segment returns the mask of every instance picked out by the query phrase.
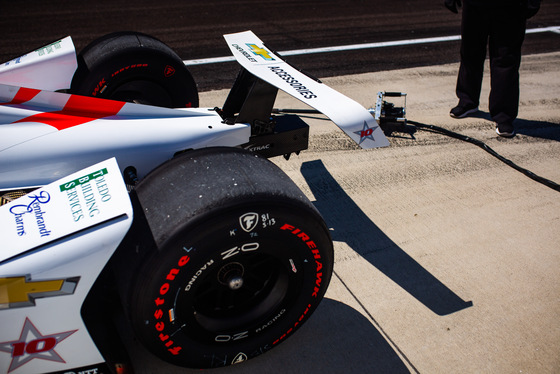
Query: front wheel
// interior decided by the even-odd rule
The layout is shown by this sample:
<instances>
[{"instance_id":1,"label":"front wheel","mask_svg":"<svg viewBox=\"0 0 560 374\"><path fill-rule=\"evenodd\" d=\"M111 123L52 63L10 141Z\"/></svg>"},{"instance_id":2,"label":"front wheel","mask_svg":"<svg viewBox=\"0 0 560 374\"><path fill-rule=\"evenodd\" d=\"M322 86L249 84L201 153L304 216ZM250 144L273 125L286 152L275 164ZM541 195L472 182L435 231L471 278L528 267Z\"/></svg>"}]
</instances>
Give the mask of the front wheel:
<instances>
[{"instance_id":1,"label":"front wheel","mask_svg":"<svg viewBox=\"0 0 560 374\"><path fill-rule=\"evenodd\" d=\"M332 242L327 228L318 212L290 179L269 161L242 150L219 148L191 152L159 168L138 185L137 193L157 247L143 259L134 282L130 300L130 317L136 334L148 349L164 360L184 367L207 368L234 364L258 355L274 347L289 337L306 321L322 299L331 277L333 260Z\"/></svg>"},{"instance_id":2,"label":"front wheel","mask_svg":"<svg viewBox=\"0 0 560 374\"><path fill-rule=\"evenodd\" d=\"M73 78L70 92L76 94L129 102L174 108L191 107L197 107L199 103L197 87L190 73L178 55L169 47L157 39L147 35L135 32L119 32L104 36L90 43L78 56L78 68Z\"/></svg>"}]
</instances>

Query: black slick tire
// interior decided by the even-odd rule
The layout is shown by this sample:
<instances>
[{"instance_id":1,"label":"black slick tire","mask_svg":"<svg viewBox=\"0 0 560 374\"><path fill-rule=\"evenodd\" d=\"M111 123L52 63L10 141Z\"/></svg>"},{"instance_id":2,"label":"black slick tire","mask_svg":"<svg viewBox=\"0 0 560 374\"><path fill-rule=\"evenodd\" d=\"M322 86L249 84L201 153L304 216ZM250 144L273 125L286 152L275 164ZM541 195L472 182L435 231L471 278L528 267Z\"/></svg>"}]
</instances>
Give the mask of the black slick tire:
<instances>
[{"instance_id":1,"label":"black slick tire","mask_svg":"<svg viewBox=\"0 0 560 374\"><path fill-rule=\"evenodd\" d=\"M221 367L241 362L266 352L287 339L309 318L323 297L331 277L333 262L333 249L329 231L319 213L293 182L270 161L243 150L231 148L209 148L186 153L161 166L139 183L136 193L153 237L155 248L141 258L130 286L128 312L136 336L153 353L165 361L181 366L195 368Z\"/></svg>"},{"instance_id":2,"label":"black slick tire","mask_svg":"<svg viewBox=\"0 0 560 374\"><path fill-rule=\"evenodd\" d=\"M135 32L120 32L104 36L90 43L78 56L78 68L73 78L70 93L88 96L174 108L195 107L199 105L197 88L192 76L178 55L169 47L157 39L147 35Z\"/></svg>"}]
</instances>

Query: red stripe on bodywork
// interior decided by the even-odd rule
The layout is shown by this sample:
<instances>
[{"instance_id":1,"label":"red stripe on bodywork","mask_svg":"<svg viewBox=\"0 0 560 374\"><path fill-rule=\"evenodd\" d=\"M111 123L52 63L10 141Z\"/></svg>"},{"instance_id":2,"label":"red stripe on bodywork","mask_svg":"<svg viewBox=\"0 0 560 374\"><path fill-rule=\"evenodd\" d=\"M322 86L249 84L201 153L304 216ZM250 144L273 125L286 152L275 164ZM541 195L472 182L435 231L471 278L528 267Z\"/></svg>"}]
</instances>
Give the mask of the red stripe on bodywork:
<instances>
[{"instance_id":1,"label":"red stripe on bodywork","mask_svg":"<svg viewBox=\"0 0 560 374\"><path fill-rule=\"evenodd\" d=\"M61 130L86 123L94 120L116 115L126 103L115 101L88 97L76 95L71 95L63 109L59 111L39 113L19 120L13 123L24 122L38 122L47 124Z\"/></svg>"},{"instance_id":2,"label":"red stripe on bodywork","mask_svg":"<svg viewBox=\"0 0 560 374\"><path fill-rule=\"evenodd\" d=\"M19 88L16 94L12 100L10 102L0 103L0 105L15 105L24 103L31 100L41 91L36 89L27 88L21 87L23 88Z\"/></svg>"}]
</instances>

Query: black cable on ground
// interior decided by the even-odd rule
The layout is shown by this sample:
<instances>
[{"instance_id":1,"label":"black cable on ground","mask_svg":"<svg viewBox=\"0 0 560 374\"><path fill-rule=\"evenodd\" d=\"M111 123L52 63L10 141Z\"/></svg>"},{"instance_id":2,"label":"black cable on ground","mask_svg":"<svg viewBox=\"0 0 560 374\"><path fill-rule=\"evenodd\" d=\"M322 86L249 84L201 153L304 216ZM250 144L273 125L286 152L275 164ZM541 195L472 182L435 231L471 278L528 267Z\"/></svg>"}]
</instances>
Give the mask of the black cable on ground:
<instances>
[{"instance_id":1,"label":"black cable on ground","mask_svg":"<svg viewBox=\"0 0 560 374\"><path fill-rule=\"evenodd\" d=\"M550 188L560 192L560 185L550 180L537 175L530 171L519 166L510 160L500 155L485 143L479 140L454 132L438 126L426 124L414 121L408 120L407 123L411 124L420 129L449 136L461 140L471 143L483 149L501 161L530 178Z\"/></svg>"},{"instance_id":2,"label":"black cable on ground","mask_svg":"<svg viewBox=\"0 0 560 374\"><path fill-rule=\"evenodd\" d=\"M441 134L471 143L483 149L501 161L530 178L556 191L560 192L560 185L546 178L539 176L528 170L519 166L510 160L500 155L485 143L481 141L449 130L442 127L422 123L410 120L407 120L407 123L413 125L418 129ZM273 113L283 113L306 114L322 114L318 111L313 109L273 109Z\"/></svg>"}]
</instances>

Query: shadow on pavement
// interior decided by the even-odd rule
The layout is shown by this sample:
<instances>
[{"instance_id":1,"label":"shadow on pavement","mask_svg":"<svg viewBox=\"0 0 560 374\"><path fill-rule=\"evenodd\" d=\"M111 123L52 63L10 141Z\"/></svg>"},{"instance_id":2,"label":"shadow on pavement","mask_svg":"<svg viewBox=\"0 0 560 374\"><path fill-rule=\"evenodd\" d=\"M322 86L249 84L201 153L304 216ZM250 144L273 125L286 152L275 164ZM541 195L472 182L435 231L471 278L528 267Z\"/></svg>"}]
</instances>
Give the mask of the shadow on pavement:
<instances>
[{"instance_id":1,"label":"shadow on pavement","mask_svg":"<svg viewBox=\"0 0 560 374\"><path fill-rule=\"evenodd\" d=\"M280 346L254 360L259 366L255 373L381 373L402 374L410 372L401 359L378 330L372 325L371 321L350 306L332 299L325 298L308 322L292 337ZM254 371L246 370L253 363L249 362L239 366L240 371L232 370L231 373L249 373Z\"/></svg>"},{"instance_id":2,"label":"shadow on pavement","mask_svg":"<svg viewBox=\"0 0 560 374\"><path fill-rule=\"evenodd\" d=\"M411 373L401 359L378 330L371 323L368 319L351 307L335 300L325 298L313 315L300 330L276 348L244 363L217 369L205 370L180 368L161 361L150 354L129 335L127 344L134 366L135 374L154 373L185 374L205 372L219 374L236 374L240 373L263 374L351 373L376 373L406 374Z\"/></svg>"},{"instance_id":3,"label":"shadow on pavement","mask_svg":"<svg viewBox=\"0 0 560 374\"><path fill-rule=\"evenodd\" d=\"M514 124L515 129L518 134L522 134L528 136L544 139L552 140L556 141L560 141L560 124L544 121L537 121L521 119L517 118Z\"/></svg>"},{"instance_id":4,"label":"shadow on pavement","mask_svg":"<svg viewBox=\"0 0 560 374\"><path fill-rule=\"evenodd\" d=\"M312 373L378 373L403 374L412 372L385 337L370 320L353 308L336 300L325 298L313 315L300 330L276 348L242 364L202 372L235 374L246 373L264 374L273 373L297 374ZM383 233L352 200L329 173L320 160L303 163L301 171L317 200L315 204L330 227L334 228L333 240L346 242L350 247L436 314L446 315L472 306L472 302L465 302L426 270ZM149 354L128 332L126 342L136 373L194 374L202 371L176 367L161 361ZM336 211L332 209L334 205L345 207Z\"/></svg>"},{"instance_id":5,"label":"shadow on pavement","mask_svg":"<svg viewBox=\"0 0 560 374\"><path fill-rule=\"evenodd\" d=\"M514 125L515 131L519 134L537 138L560 141L560 124L546 121L540 121L518 118L514 120ZM483 111L479 111L468 116L472 118L478 118L490 121L492 121L492 119L489 112Z\"/></svg>"},{"instance_id":6,"label":"shadow on pavement","mask_svg":"<svg viewBox=\"0 0 560 374\"><path fill-rule=\"evenodd\" d=\"M382 232L345 192L328 171L320 160L302 163L301 171L316 199L315 205L323 216L328 226L334 228L332 232L333 240L345 242L355 251L370 262L374 266L432 311L439 315L447 315L461 310L473 305L471 301L464 301L425 269ZM334 206L344 206L342 210L333 210Z\"/></svg>"}]
</instances>

